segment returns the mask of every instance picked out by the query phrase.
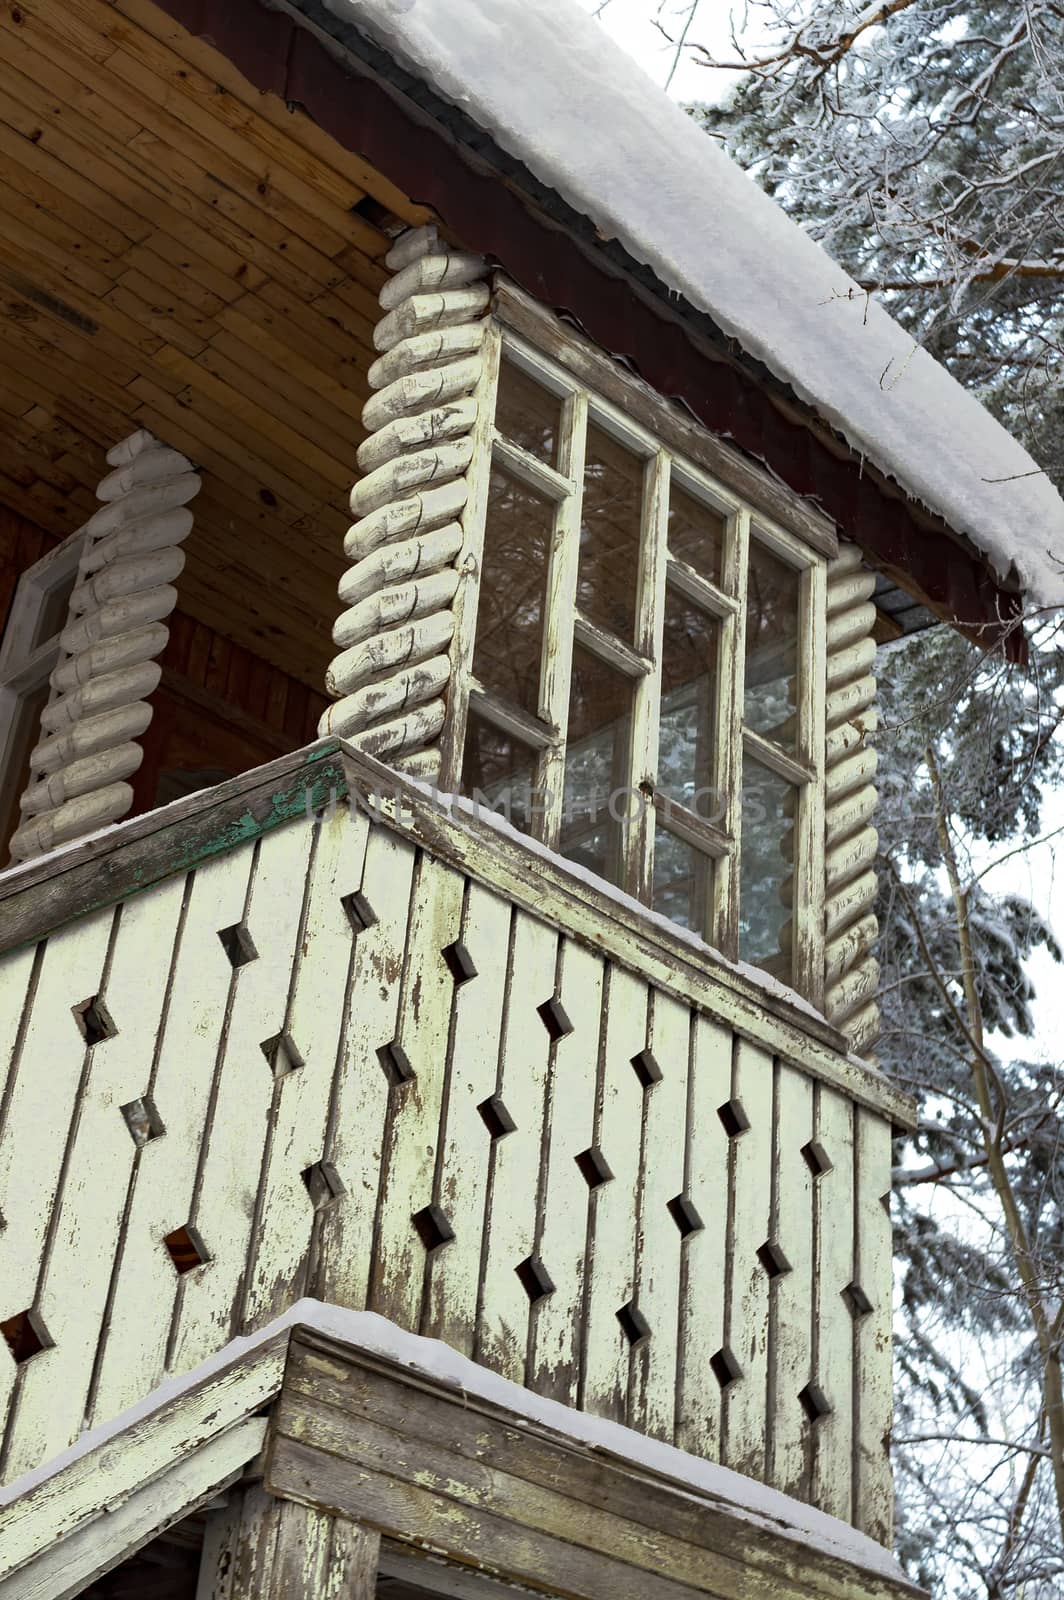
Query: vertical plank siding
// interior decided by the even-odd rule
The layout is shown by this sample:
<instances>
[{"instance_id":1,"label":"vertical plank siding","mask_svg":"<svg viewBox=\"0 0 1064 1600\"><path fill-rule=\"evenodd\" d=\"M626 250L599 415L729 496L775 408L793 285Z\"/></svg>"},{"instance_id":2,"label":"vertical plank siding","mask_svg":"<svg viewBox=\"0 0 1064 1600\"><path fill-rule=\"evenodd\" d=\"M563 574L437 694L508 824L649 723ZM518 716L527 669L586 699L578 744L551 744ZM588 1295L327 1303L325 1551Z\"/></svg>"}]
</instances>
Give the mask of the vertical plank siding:
<instances>
[{"instance_id":1,"label":"vertical plank siding","mask_svg":"<svg viewBox=\"0 0 1064 1600\"><path fill-rule=\"evenodd\" d=\"M9 957L0 967L5 1056L0 1061L0 1416L5 1481L67 1447L87 1424L102 1422L306 1294L382 1315L438 1338L518 1382L804 1495L883 1538L889 1536L889 1482L883 1440L890 1418L889 1133L886 1120L594 948L552 912L553 926L412 841L395 821L339 807L288 822Z\"/></svg>"}]
</instances>

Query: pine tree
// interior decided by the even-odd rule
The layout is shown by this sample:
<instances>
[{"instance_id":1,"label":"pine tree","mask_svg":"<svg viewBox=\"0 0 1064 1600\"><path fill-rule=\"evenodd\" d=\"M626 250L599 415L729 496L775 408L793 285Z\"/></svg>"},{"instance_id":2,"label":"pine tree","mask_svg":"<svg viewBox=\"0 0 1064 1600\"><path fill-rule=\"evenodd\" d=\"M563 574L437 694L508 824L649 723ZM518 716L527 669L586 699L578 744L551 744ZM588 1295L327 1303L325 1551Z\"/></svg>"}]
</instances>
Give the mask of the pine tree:
<instances>
[{"instance_id":1,"label":"pine tree","mask_svg":"<svg viewBox=\"0 0 1064 1600\"><path fill-rule=\"evenodd\" d=\"M1058 0L897 0L861 5L848 0L754 0L748 11L768 30L749 60L758 63L724 105L699 108L702 121L854 276L1018 434L1057 483L1064 482L1064 126L1064 9Z\"/></svg>"},{"instance_id":2,"label":"pine tree","mask_svg":"<svg viewBox=\"0 0 1064 1600\"><path fill-rule=\"evenodd\" d=\"M891 651L882 662L880 857L884 1033L878 1050L883 1065L918 1101L919 1131L898 1149L894 1205L901 1299L895 1457L900 1495L898 1549L912 1574L941 1597L1046 1600L1064 1593L1064 1413L1060 1408L1060 1352L1064 1320L1064 1070L1054 1041L1038 1045L1028 956L1039 947L1060 962L1055 935L1028 902L985 871L988 860L1028 849L1041 829L1045 795L1061 777L1064 661L1052 623L1034 621L1031 671L1005 667L941 627ZM693 113L830 252L1019 436L1059 485L1064 481L1064 9L1059 0L750 0L748 74L726 102ZM698 52L697 13L688 28L688 47Z\"/></svg>"}]
</instances>

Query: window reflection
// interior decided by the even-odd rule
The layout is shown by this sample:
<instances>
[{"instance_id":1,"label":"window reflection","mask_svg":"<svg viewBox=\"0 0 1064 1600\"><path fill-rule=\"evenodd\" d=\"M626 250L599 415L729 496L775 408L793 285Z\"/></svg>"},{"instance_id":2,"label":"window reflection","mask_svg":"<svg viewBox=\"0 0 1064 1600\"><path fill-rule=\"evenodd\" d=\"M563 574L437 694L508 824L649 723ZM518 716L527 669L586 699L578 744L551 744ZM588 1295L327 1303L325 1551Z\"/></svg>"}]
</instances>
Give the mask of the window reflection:
<instances>
[{"instance_id":1,"label":"window reflection","mask_svg":"<svg viewBox=\"0 0 1064 1600\"><path fill-rule=\"evenodd\" d=\"M556 465L559 438L562 401L559 397L536 382L512 362L504 361L501 367L495 420L498 431L511 441L550 465Z\"/></svg>"},{"instance_id":2,"label":"window reflection","mask_svg":"<svg viewBox=\"0 0 1064 1600\"><path fill-rule=\"evenodd\" d=\"M662 692L660 712L658 790L709 821L719 821L720 803L714 791L714 767L719 631L718 622L683 597L678 591L668 589L665 604L662 664Z\"/></svg>"},{"instance_id":3,"label":"window reflection","mask_svg":"<svg viewBox=\"0 0 1064 1600\"><path fill-rule=\"evenodd\" d=\"M750 544L747 598L745 708L746 725L789 750L795 748L797 725L797 652L799 632L800 575L752 538Z\"/></svg>"},{"instance_id":4,"label":"window reflection","mask_svg":"<svg viewBox=\"0 0 1064 1600\"><path fill-rule=\"evenodd\" d=\"M471 711L469 715L464 747L461 793L509 819L514 826L525 832L531 830L534 796L533 791L536 757L530 748Z\"/></svg>"},{"instance_id":5,"label":"window reflection","mask_svg":"<svg viewBox=\"0 0 1064 1600\"><path fill-rule=\"evenodd\" d=\"M747 755L743 762L742 828L740 862L739 951L741 959L765 968L788 983L791 979L792 965L788 944L793 879L794 835L797 793L793 785Z\"/></svg>"},{"instance_id":6,"label":"window reflection","mask_svg":"<svg viewBox=\"0 0 1064 1600\"><path fill-rule=\"evenodd\" d=\"M477 617L474 670L485 688L534 715L538 709L545 591L554 520L553 506L522 483L497 469L491 473L485 534L485 553Z\"/></svg>"},{"instance_id":7,"label":"window reflection","mask_svg":"<svg viewBox=\"0 0 1064 1600\"><path fill-rule=\"evenodd\" d=\"M634 641L643 495L644 463L596 426L588 424L577 596L578 607L593 621L630 644Z\"/></svg>"},{"instance_id":8,"label":"window reflection","mask_svg":"<svg viewBox=\"0 0 1064 1600\"><path fill-rule=\"evenodd\" d=\"M627 794L632 682L580 646L574 648L569 719L569 741L566 749L561 853L618 884L623 878L623 827L630 798Z\"/></svg>"},{"instance_id":9,"label":"window reflection","mask_svg":"<svg viewBox=\"0 0 1064 1600\"><path fill-rule=\"evenodd\" d=\"M674 481L669 491L668 545L671 555L685 562L703 577L716 584L720 584L726 521L724 517L680 488Z\"/></svg>"},{"instance_id":10,"label":"window reflection","mask_svg":"<svg viewBox=\"0 0 1064 1600\"><path fill-rule=\"evenodd\" d=\"M713 859L698 850L663 827L659 821L655 831L653 883L653 909L681 926L688 928L702 936L707 931L712 895Z\"/></svg>"}]
</instances>

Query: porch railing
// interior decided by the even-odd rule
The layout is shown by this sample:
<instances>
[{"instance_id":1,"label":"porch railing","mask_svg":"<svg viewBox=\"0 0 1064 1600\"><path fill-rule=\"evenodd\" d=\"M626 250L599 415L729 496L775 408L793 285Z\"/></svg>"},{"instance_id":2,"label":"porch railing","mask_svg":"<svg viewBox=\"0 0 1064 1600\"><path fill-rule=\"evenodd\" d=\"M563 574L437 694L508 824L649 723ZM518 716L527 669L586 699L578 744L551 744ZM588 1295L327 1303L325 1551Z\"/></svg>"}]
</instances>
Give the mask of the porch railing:
<instances>
[{"instance_id":1,"label":"porch railing","mask_svg":"<svg viewBox=\"0 0 1064 1600\"><path fill-rule=\"evenodd\" d=\"M909 1109L827 1024L495 826L449 806L333 740L0 878L0 1085L0 1422L5 1425L0 1479L10 1480L304 1295L377 1311L543 1393L727 1463L888 1539L891 1497L885 1438L890 1426L890 1131Z\"/></svg>"}]
</instances>

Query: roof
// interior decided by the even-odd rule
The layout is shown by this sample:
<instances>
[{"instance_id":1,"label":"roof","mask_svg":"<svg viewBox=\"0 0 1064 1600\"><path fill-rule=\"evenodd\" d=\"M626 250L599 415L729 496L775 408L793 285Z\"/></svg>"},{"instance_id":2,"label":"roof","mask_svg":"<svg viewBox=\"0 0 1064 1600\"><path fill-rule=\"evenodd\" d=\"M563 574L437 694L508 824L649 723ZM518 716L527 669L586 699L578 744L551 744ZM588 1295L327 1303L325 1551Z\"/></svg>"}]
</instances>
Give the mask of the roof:
<instances>
[{"instance_id":1,"label":"roof","mask_svg":"<svg viewBox=\"0 0 1064 1600\"><path fill-rule=\"evenodd\" d=\"M601 1466L616 1461L697 1501L704 1518L724 1517L734 1524L737 1546L750 1558L743 1531L757 1531L772 1549L800 1548L808 1565L809 1593L827 1593L818 1581L819 1556L838 1583L840 1561L852 1592L917 1596L891 1552L846 1523L752 1478L611 1421L569 1408L496 1374L433 1339L412 1334L374 1313L303 1297L255 1333L238 1337L188 1373L169 1377L122 1413L84 1433L70 1448L0 1488L0 1600L31 1592L23 1583L33 1570L81 1581L94 1564L100 1570L209 1497L218 1484L228 1481L261 1449L267 1424L262 1414L282 1390L289 1339L302 1333L318 1336L454 1398L488 1416L496 1414L534 1440L549 1439Z\"/></svg>"},{"instance_id":2,"label":"roof","mask_svg":"<svg viewBox=\"0 0 1064 1600\"><path fill-rule=\"evenodd\" d=\"M1017 577L1032 602L1064 604L1064 501L1025 449L936 362L666 96L573 0L324 0L336 17L354 24L494 138L495 142L685 300L712 321L838 432L858 457L867 460L978 549L1004 582Z\"/></svg>"}]
</instances>

